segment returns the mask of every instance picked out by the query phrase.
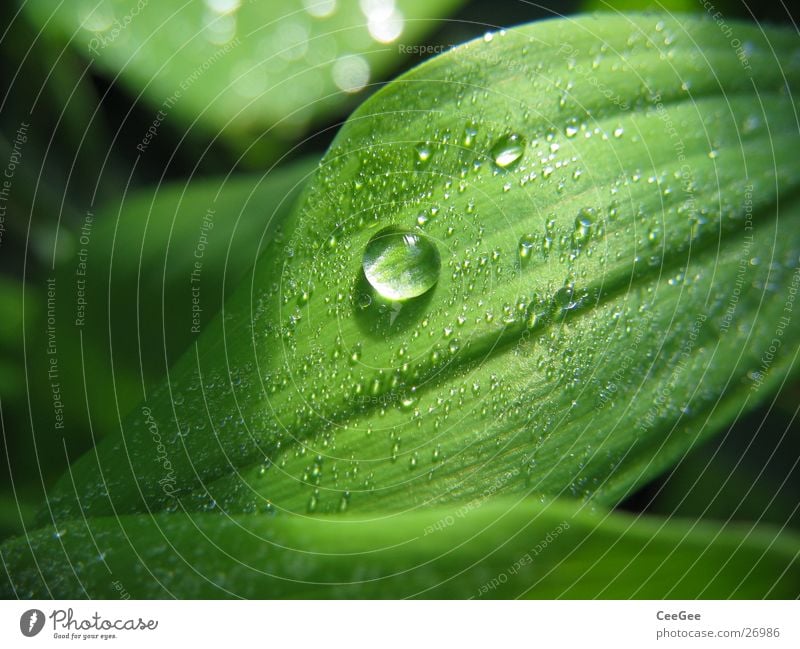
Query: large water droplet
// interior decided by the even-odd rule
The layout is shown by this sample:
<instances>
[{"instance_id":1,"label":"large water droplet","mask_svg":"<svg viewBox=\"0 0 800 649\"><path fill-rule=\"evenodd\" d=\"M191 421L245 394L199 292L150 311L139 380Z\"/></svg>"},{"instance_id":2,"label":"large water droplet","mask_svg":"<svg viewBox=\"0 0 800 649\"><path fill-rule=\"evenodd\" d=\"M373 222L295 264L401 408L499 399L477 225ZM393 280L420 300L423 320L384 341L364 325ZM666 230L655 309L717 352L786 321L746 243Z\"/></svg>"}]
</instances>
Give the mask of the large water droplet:
<instances>
[{"instance_id":1,"label":"large water droplet","mask_svg":"<svg viewBox=\"0 0 800 649\"><path fill-rule=\"evenodd\" d=\"M491 148L491 154L494 161L497 166L504 169L509 167L518 161L523 156L525 144L523 137L517 134L513 133L499 138Z\"/></svg>"},{"instance_id":2,"label":"large water droplet","mask_svg":"<svg viewBox=\"0 0 800 649\"><path fill-rule=\"evenodd\" d=\"M427 236L393 226L389 226L376 233L369 241L365 249L362 263L365 276L371 285L381 296L393 300L404 300L420 296L432 288L438 280L441 268L441 259L436 246Z\"/></svg>"}]
</instances>

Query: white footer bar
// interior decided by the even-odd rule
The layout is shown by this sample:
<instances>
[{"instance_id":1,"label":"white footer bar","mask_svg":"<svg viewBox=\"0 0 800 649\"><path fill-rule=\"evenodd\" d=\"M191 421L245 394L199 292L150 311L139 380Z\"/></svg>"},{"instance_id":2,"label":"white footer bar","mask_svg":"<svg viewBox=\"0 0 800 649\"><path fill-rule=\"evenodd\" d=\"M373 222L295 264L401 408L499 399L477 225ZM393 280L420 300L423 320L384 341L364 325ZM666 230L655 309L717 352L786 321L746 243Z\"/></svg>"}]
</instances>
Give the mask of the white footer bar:
<instances>
[{"instance_id":1,"label":"white footer bar","mask_svg":"<svg viewBox=\"0 0 800 649\"><path fill-rule=\"evenodd\" d=\"M327 649L451 647L513 647L575 646L579 643L602 647L800 647L800 603L793 601L591 601L465 601L409 601L401 602L355 601L125 601L10 601L0 602L0 647L57 646L169 647L190 646L186 643L199 642L204 646L235 647L240 642L263 647L321 646Z\"/></svg>"}]
</instances>

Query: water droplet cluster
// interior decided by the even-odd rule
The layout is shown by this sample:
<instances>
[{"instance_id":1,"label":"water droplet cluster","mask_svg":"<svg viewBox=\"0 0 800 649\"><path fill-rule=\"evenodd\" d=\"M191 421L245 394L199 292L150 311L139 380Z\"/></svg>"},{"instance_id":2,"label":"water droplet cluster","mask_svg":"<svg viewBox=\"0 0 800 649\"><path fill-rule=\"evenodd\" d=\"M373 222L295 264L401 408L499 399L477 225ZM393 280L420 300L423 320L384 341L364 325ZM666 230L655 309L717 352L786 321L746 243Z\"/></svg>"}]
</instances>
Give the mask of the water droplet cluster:
<instances>
[{"instance_id":1,"label":"water droplet cluster","mask_svg":"<svg viewBox=\"0 0 800 649\"><path fill-rule=\"evenodd\" d=\"M704 267L705 253L753 224L753 215L775 197L773 172L748 178L746 161L764 155L765 134L745 93L749 81L733 75L723 81L729 94L715 99L700 57L688 58L677 77L671 53L696 46L688 36L640 16L636 28L622 26L602 41L590 39L555 57L525 32L494 33L458 53L473 76L468 84L447 66L422 71L442 78L388 86L344 128L325 157L294 223L288 223L256 266L252 283L227 305L217 333L228 341L224 366L183 368L176 418L190 417L193 429L173 445L175 453L194 444L199 419L224 453L224 466L250 467L222 476L220 454L190 449L195 469L215 478L190 491L184 502L224 509L314 514L480 497L490 484L492 493L528 491L589 497L630 451L630 439L596 423L601 416L643 421L642 437L714 400L714 395L678 378L707 367L730 290ZM773 268L748 264L742 302L758 299L769 271L783 282L797 262L797 249L783 240ZM771 128L793 133L791 123L780 117L782 75L765 69L763 107L778 120ZM779 177L791 176L797 136L774 144ZM740 251L725 244L714 273L735 273ZM676 341L690 340L692 365L676 370ZM510 71L501 66L512 38L517 61ZM700 112L686 90L708 93ZM653 48L655 65L631 70ZM673 386L655 411L650 407L665 384ZM759 246L773 246L775 232L767 232ZM554 478L546 467L570 467ZM660 352L666 336L674 353ZM703 322L690 315L703 308Z\"/></svg>"}]
</instances>

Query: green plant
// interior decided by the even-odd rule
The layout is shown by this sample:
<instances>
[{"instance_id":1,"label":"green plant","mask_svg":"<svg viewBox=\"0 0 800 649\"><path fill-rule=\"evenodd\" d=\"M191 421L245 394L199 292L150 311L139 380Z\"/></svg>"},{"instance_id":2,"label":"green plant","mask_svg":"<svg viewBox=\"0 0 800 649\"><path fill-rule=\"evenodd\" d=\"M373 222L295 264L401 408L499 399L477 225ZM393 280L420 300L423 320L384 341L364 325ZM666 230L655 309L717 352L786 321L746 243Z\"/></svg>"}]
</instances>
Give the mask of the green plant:
<instances>
[{"instance_id":1,"label":"green plant","mask_svg":"<svg viewBox=\"0 0 800 649\"><path fill-rule=\"evenodd\" d=\"M2 546L13 592L29 596L109 595L109 575L119 575L132 595L147 596L592 596L639 596L797 596L797 538L785 532L627 519L606 509L672 466L693 447L778 390L793 367L800 330L791 324L798 278L798 186L794 157L800 135L789 88L800 76L796 34L736 23L740 53L716 23L693 18L633 15L583 18L529 25L475 41L425 63L381 89L348 119L293 210L217 317L120 427L77 462L51 493L37 533ZM701 557L717 567L716 581L689 574ZM523 561L536 546L555 536L540 560ZM522 560L502 589L485 587Z\"/></svg>"},{"instance_id":2,"label":"green plant","mask_svg":"<svg viewBox=\"0 0 800 649\"><path fill-rule=\"evenodd\" d=\"M55 6L45 0L30 0L23 8L34 24L47 29L49 36L73 43L98 67L114 77L159 112L157 128L178 114L198 128L238 145L257 161L278 153L281 140L297 138L312 121L345 105L349 94L361 89L399 60L392 42L399 38L412 42L436 24L427 19L447 14L460 0L399 0L390 15L365 16L358 2L340 3L320 1L246 2L209 3L129 2L118 0L76 7L67 4ZM141 143L140 153L145 153L149 140Z\"/></svg>"}]
</instances>

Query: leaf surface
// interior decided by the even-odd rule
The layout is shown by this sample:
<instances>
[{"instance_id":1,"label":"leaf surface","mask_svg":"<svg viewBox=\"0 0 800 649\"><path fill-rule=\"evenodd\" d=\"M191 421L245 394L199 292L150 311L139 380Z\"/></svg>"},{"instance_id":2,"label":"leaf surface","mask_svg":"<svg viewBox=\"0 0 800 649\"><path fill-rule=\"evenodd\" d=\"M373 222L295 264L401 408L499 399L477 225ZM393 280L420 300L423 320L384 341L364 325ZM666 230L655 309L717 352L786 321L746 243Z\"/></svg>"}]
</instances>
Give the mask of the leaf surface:
<instances>
[{"instance_id":1,"label":"leaf surface","mask_svg":"<svg viewBox=\"0 0 800 649\"><path fill-rule=\"evenodd\" d=\"M611 505L673 464L683 453L780 387L794 363L800 330L784 321L798 272L796 151L800 134L789 90L800 74L797 35L736 23L736 35L747 47L745 61L713 22L652 16L604 16L532 24L471 43L422 65L381 90L348 119L285 228L286 237L267 250L218 318L115 434L76 464L49 500L57 519L151 511L396 511L490 494L522 493L589 498ZM421 296L399 302L381 298L364 277L361 259L371 237L391 225L434 244L442 259L437 284Z\"/></svg>"},{"instance_id":2,"label":"leaf surface","mask_svg":"<svg viewBox=\"0 0 800 649\"><path fill-rule=\"evenodd\" d=\"M227 517L210 514L139 515L71 522L56 529L48 528L1 546L0 553L12 581L0 581L3 597L116 598L125 593L134 598L293 598L597 598L795 598L798 594L798 538L769 528L641 518L593 511L572 501L560 502L479 498L456 508L431 508L425 511L369 518L351 516L275 517L258 515Z\"/></svg>"}]
</instances>

